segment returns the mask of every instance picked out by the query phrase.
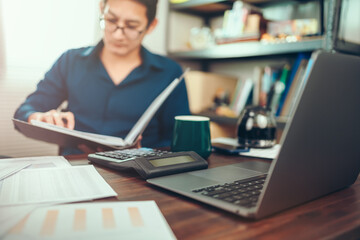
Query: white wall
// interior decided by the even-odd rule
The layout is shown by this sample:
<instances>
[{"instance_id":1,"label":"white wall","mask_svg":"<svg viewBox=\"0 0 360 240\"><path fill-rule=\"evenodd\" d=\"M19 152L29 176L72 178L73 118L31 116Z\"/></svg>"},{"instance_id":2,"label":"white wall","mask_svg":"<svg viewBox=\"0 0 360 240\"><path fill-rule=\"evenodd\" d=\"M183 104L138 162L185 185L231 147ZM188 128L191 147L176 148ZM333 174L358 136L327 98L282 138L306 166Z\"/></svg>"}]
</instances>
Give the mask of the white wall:
<instances>
[{"instance_id":1,"label":"white wall","mask_svg":"<svg viewBox=\"0 0 360 240\"><path fill-rule=\"evenodd\" d=\"M56 155L58 151L58 146L28 139L14 130L11 120L15 110L30 92L35 89L36 84L59 56L67 49L94 44L98 35L98 0L28 0L0 0L0 60L5 59L6 66L0 66L0 155L6 155L15 157L45 155Z\"/></svg>"},{"instance_id":2,"label":"white wall","mask_svg":"<svg viewBox=\"0 0 360 240\"><path fill-rule=\"evenodd\" d=\"M3 28L3 21L1 19L3 19L2 17L2 13L1 9L3 9L2 6L2 1L0 0L0 75L1 77L1 69L3 69L5 65L5 57L4 53L5 49L4 43Z\"/></svg>"},{"instance_id":3,"label":"white wall","mask_svg":"<svg viewBox=\"0 0 360 240\"><path fill-rule=\"evenodd\" d=\"M162 55L166 55L166 37L167 27L168 5L168 1L166 0L158 0L157 16L158 20L158 24L154 31L144 39L144 46L155 53L161 54Z\"/></svg>"},{"instance_id":4,"label":"white wall","mask_svg":"<svg viewBox=\"0 0 360 240\"><path fill-rule=\"evenodd\" d=\"M359 44L360 44L360 1L358 0L343 0L342 11L341 13L340 30L339 34L344 40Z\"/></svg>"},{"instance_id":5,"label":"white wall","mask_svg":"<svg viewBox=\"0 0 360 240\"><path fill-rule=\"evenodd\" d=\"M8 67L45 68L49 68L58 56L67 49L72 48L89 45L95 42L98 18L98 0L78 0L74 1L70 0L19 0L15 1L11 0L2 0L2 10L6 51L6 61Z\"/></svg>"}]
</instances>

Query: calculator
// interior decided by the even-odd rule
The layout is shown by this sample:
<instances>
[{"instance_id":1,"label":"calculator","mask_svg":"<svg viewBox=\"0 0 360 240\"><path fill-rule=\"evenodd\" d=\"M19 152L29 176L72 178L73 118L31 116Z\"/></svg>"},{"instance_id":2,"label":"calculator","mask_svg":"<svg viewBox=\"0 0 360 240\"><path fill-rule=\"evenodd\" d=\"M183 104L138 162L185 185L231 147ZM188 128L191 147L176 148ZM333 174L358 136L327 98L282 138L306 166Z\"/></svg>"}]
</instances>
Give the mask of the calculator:
<instances>
[{"instance_id":1,"label":"calculator","mask_svg":"<svg viewBox=\"0 0 360 240\"><path fill-rule=\"evenodd\" d=\"M88 155L88 160L93 163L97 164L117 170L122 170L126 168L134 168L140 175L140 176L146 179L168 175L190 171L204 169L208 167L207 161L193 151L179 152L174 152L159 150L148 148L141 148L137 149L129 149L99 152Z\"/></svg>"}]
</instances>

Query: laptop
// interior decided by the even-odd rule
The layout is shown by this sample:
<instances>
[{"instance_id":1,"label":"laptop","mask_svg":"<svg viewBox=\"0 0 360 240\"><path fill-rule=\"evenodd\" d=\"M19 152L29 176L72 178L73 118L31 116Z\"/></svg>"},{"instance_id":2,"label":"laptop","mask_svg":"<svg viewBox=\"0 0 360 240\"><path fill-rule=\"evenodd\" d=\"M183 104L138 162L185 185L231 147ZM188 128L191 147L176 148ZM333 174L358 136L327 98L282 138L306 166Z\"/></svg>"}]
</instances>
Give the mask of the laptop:
<instances>
[{"instance_id":1,"label":"laptop","mask_svg":"<svg viewBox=\"0 0 360 240\"><path fill-rule=\"evenodd\" d=\"M312 200L352 185L357 179L360 169L360 77L360 57L321 51L313 52L295 101L294 108L286 125L280 142L281 148L277 157L269 164L258 161L250 161L214 168L161 177L147 180L151 184L174 192L247 218L259 219L283 210ZM245 192L247 196L242 196L240 192Z\"/></svg>"}]
</instances>

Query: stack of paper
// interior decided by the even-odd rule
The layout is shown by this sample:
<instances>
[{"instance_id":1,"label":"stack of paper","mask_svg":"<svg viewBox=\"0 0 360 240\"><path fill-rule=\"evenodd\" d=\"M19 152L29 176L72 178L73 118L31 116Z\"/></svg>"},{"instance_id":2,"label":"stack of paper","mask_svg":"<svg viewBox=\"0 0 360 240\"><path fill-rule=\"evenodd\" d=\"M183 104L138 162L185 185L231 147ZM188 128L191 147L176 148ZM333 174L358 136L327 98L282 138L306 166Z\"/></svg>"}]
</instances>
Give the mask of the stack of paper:
<instances>
[{"instance_id":1,"label":"stack of paper","mask_svg":"<svg viewBox=\"0 0 360 240\"><path fill-rule=\"evenodd\" d=\"M0 177L4 177L0 184L0 239L60 239L172 239L176 239L165 219L154 201L134 202L116 202L98 203L64 204L65 203L75 202L115 196L117 195L95 169L92 165L76 166L71 166L64 157L37 157L0 160Z\"/></svg>"},{"instance_id":2,"label":"stack of paper","mask_svg":"<svg viewBox=\"0 0 360 240\"><path fill-rule=\"evenodd\" d=\"M95 169L92 165L87 165L85 166L78 166L65 168L39 169L34 169L24 170L5 179L2 184L0 195L0 206L5 206L42 203L61 203L68 202L83 201L114 196L117 195Z\"/></svg>"},{"instance_id":3,"label":"stack of paper","mask_svg":"<svg viewBox=\"0 0 360 240\"><path fill-rule=\"evenodd\" d=\"M92 165L80 166L72 167L64 157L34 157L32 158L25 158L3 159L0 162L0 173L3 178L0 182L0 238L15 224L25 216L38 207L51 204L84 201L100 198L116 196L117 195L95 169Z\"/></svg>"}]
</instances>

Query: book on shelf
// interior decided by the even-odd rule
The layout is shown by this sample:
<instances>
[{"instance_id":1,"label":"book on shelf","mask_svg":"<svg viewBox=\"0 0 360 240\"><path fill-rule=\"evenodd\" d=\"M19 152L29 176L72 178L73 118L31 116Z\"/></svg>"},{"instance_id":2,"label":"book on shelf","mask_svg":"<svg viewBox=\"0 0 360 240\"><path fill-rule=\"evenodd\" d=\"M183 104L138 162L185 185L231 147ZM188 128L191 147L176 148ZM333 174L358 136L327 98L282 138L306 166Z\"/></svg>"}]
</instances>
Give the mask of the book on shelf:
<instances>
[{"instance_id":1,"label":"book on shelf","mask_svg":"<svg viewBox=\"0 0 360 240\"><path fill-rule=\"evenodd\" d=\"M293 104L295 100L297 90L299 87L304 77L308 61L309 60L305 58L300 61L300 62L296 69L296 71L291 83L290 84L289 89L287 93L282 107L280 111L279 116L284 117L288 117L293 106Z\"/></svg>"},{"instance_id":2,"label":"book on shelf","mask_svg":"<svg viewBox=\"0 0 360 240\"><path fill-rule=\"evenodd\" d=\"M261 86L259 98L259 105L262 106L266 106L267 102L268 94L270 90L271 86L271 68L268 66L266 66L263 71L263 74L261 80Z\"/></svg>"},{"instance_id":3,"label":"book on shelf","mask_svg":"<svg viewBox=\"0 0 360 240\"><path fill-rule=\"evenodd\" d=\"M244 109L249 97L253 87L253 81L250 77L246 79L239 79L235 89L235 94L234 92L233 98L231 102L230 107L234 112L237 115L239 115L243 109Z\"/></svg>"},{"instance_id":4,"label":"book on shelf","mask_svg":"<svg viewBox=\"0 0 360 240\"><path fill-rule=\"evenodd\" d=\"M310 53L299 53L292 67L291 68L289 75L289 77L285 86L285 88L280 98L279 104L277 109L276 116L280 116L286 99L293 82L297 73L299 67L302 60L307 59L309 59L311 55Z\"/></svg>"},{"instance_id":5,"label":"book on shelf","mask_svg":"<svg viewBox=\"0 0 360 240\"><path fill-rule=\"evenodd\" d=\"M276 117L283 116L287 116L291 108L293 100L294 99L301 80L304 76L310 54L308 53L300 53L292 66L288 63L285 62L273 65L268 65L264 67L260 66L256 66L254 67L251 79L242 80L238 80L234 95L231 102L230 107L234 112L235 114L239 114L246 105L249 104L256 106L266 106L272 109L272 110Z\"/></svg>"},{"instance_id":6,"label":"book on shelf","mask_svg":"<svg viewBox=\"0 0 360 240\"><path fill-rule=\"evenodd\" d=\"M253 80L252 102L250 103L253 105L266 106L272 109L275 116L284 116L288 115L291 108L291 103L296 91L298 82L304 75L308 60L310 57L310 53L300 53L291 68L290 63L281 63L273 65L268 65L264 67L258 66L254 67L252 80Z\"/></svg>"},{"instance_id":7,"label":"book on shelf","mask_svg":"<svg viewBox=\"0 0 360 240\"><path fill-rule=\"evenodd\" d=\"M253 72L253 89L252 100L252 104L256 106L259 105L260 105L260 99L261 89L262 77L264 73L264 68L263 68L259 66L255 66Z\"/></svg>"},{"instance_id":8,"label":"book on shelf","mask_svg":"<svg viewBox=\"0 0 360 240\"><path fill-rule=\"evenodd\" d=\"M282 69L280 78L276 80L273 84L271 91L272 91L271 98L269 99L267 104L274 113L277 111L281 97L286 85L288 77L288 74L290 70L290 67L287 63Z\"/></svg>"},{"instance_id":9,"label":"book on shelf","mask_svg":"<svg viewBox=\"0 0 360 240\"><path fill-rule=\"evenodd\" d=\"M128 133L125 139L118 137L91 133L75 130L73 130L47 123L34 120L30 123L22 121L16 119L12 119L15 126L18 130L26 136L34 139L56 144L63 147L76 147L81 144L84 144L91 147L101 147L107 149L121 149L134 147L138 138L143 132L155 114L162 104L182 80L188 71L188 68L179 78L175 78L153 101Z\"/></svg>"},{"instance_id":10,"label":"book on shelf","mask_svg":"<svg viewBox=\"0 0 360 240\"><path fill-rule=\"evenodd\" d=\"M273 92L272 90L274 86L274 83L279 79L281 72L283 68L283 64L279 65L273 66L265 66L264 68L263 75L261 79L261 87L259 99L259 105L262 106L268 106L273 96Z\"/></svg>"}]
</instances>

